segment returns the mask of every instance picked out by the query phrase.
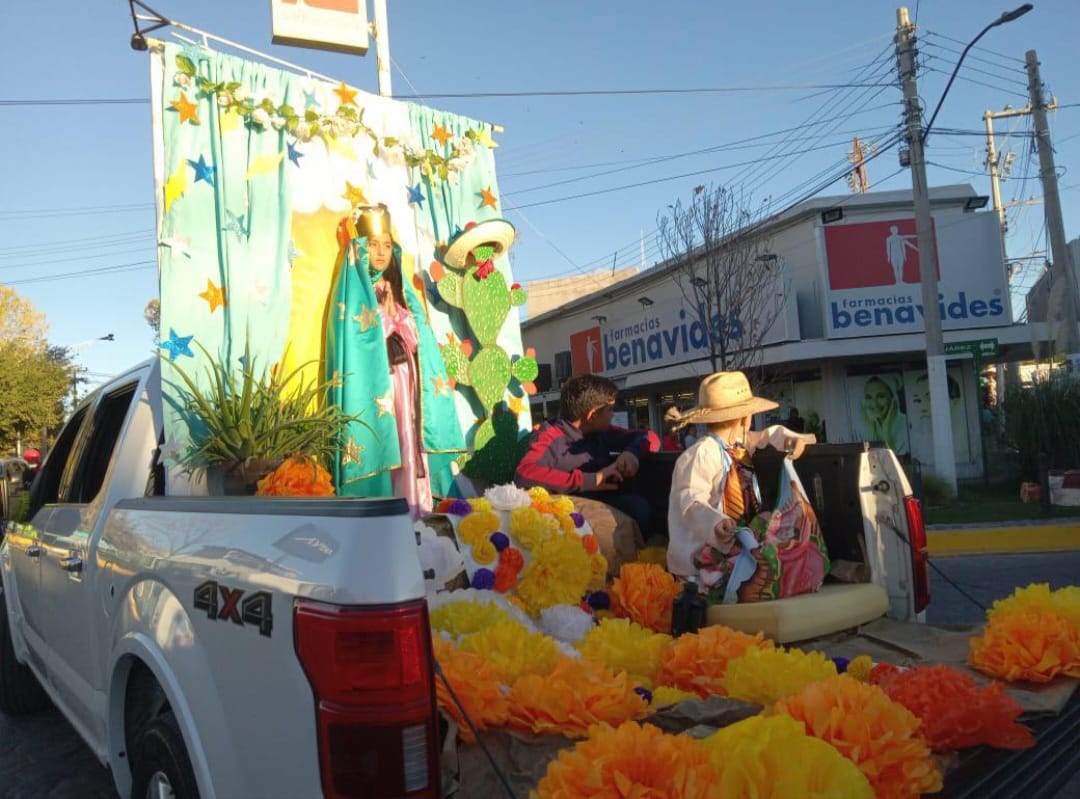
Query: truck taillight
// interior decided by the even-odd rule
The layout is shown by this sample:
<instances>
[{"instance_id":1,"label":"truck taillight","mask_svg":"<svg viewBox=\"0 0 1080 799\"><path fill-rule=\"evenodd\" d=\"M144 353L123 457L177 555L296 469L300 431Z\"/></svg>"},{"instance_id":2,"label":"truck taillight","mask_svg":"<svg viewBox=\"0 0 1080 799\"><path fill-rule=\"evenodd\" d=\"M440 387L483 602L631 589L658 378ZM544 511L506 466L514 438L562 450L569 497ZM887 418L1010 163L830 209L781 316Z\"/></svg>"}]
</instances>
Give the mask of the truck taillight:
<instances>
[{"instance_id":1,"label":"truck taillight","mask_svg":"<svg viewBox=\"0 0 1080 799\"><path fill-rule=\"evenodd\" d=\"M912 569L914 604L914 612L919 613L930 604L927 539L921 503L915 496L909 496L904 499L912 561Z\"/></svg>"},{"instance_id":2,"label":"truck taillight","mask_svg":"<svg viewBox=\"0 0 1080 799\"><path fill-rule=\"evenodd\" d=\"M295 649L315 694L322 785L326 799L437 799L440 795L437 737L438 728L428 613L424 599L393 605L346 607L301 600L295 607Z\"/></svg>"}]
</instances>

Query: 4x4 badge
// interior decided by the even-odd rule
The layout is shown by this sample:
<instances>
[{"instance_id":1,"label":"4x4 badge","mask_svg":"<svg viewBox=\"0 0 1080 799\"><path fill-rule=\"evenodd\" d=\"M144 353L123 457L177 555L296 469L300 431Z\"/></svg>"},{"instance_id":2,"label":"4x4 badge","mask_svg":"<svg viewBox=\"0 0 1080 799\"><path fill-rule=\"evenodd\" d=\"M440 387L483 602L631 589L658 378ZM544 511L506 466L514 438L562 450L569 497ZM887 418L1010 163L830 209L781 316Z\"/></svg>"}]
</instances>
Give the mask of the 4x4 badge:
<instances>
[{"instance_id":1,"label":"4x4 badge","mask_svg":"<svg viewBox=\"0 0 1080 799\"><path fill-rule=\"evenodd\" d=\"M193 607L198 610L204 610L210 620L227 620L241 626L248 624L257 625L260 635L271 637L273 623L271 594L266 591L259 591L243 598L243 589L231 589L214 581L206 581L195 587Z\"/></svg>"}]
</instances>

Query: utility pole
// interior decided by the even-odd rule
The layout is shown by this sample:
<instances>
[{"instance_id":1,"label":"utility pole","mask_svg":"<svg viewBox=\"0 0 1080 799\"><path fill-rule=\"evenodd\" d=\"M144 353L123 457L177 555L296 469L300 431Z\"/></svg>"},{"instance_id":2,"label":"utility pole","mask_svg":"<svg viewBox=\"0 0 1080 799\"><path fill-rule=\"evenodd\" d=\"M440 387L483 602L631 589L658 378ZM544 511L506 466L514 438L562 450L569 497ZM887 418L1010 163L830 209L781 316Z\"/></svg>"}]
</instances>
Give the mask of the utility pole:
<instances>
[{"instance_id":1,"label":"utility pole","mask_svg":"<svg viewBox=\"0 0 1080 799\"><path fill-rule=\"evenodd\" d=\"M915 27L911 24L907 7L897 9L896 48L903 90L912 180L925 336L932 436L934 444L934 471L946 484L951 495L956 494L956 471L941 318L939 306L937 268L923 145L923 132L915 66Z\"/></svg>"},{"instance_id":2,"label":"utility pole","mask_svg":"<svg viewBox=\"0 0 1080 799\"><path fill-rule=\"evenodd\" d=\"M389 37L386 4L386 0L373 0L374 14L374 23L371 31L376 43L376 59L379 95L385 97L392 97L391 76L391 63L389 51Z\"/></svg>"},{"instance_id":3,"label":"utility pole","mask_svg":"<svg viewBox=\"0 0 1080 799\"><path fill-rule=\"evenodd\" d=\"M1080 370L1080 346L1077 327L1077 304L1080 294L1065 237L1057 178L1046 113L1048 107L1044 100L1043 89L1036 52L1030 49L1026 54L1026 66L1030 99L1035 130L1035 141L1038 151L1046 222L1049 234L1052 258L1051 297L1057 297L1060 304L1054 313L1048 313L1048 317L1054 316L1061 323L1054 337L1073 370Z\"/></svg>"}]
</instances>

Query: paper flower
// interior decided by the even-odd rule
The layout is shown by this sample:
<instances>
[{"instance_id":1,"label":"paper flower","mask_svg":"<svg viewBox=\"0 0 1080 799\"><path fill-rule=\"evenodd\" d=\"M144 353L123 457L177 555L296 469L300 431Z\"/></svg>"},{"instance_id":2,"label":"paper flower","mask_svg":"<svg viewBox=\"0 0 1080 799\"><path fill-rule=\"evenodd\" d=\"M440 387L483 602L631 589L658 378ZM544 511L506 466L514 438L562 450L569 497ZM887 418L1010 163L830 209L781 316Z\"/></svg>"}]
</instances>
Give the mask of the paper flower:
<instances>
[{"instance_id":1,"label":"paper flower","mask_svg":"<svg viewBox=\"0 0 1080 799\"><path fill-rule=\"evenodd\" d=\"M586 551L591 554L599 552L599 542L595 534L590 533L582 537L581 540L582 545Z\"/></svg>"},{"instance_id":2,"label":"paper flower","mask_svg":"<svg viewBox=\"0 0 1080 799\"><path fill-rule=\"evenodd\" d=\"M509 547L510 543L509 537L505 534L501 532L495 532L488 538L496 550L500 553Z\"/></svg>"},{"instance_id":3,"label":"paper flower","mask_svg":"<svg viewBox=\"0 0 1080 799\"><path fill-rule=\"evenodd\" d=\"M493 509L489 501L483 497L475 497L467 500L467 501L474 511L489 511Z\"/></svg>"},{"instance_id":4,"label":"paper flower","mask_svg":"<svg viewBox=\"0 0 1080 799\"><path fill-rule=\"evenodd\" d=\"M623 799L709 799L720 796L712 785L715 775L705 749L696 741L685 736L667 735L654 726L627 722L615 728L600 724L589 730L589 737L570 750L564 750L549 765L537 788L536 799L598 799L612 797Z\"/></svg>"},{"instance_id":5,"label":"paper flower","mask_svg":"<svg viewBox=\"0 0 1080 799\"><path fill-rule=\"evenodd\" d=\"M612 600L612 610L616 615L628 618L641 625L657 632L670 632L673 601L679 592L679 585L673 576L660 566L653 564L629 563L623 565L609 592Z\"/></svg>"},{"instance_id":6,"label":"paper flower","mask_svg":"<svg viewBox=\"0 0 1080 799\"><path fill-rule=\"evenodd\" d=\"M532 560L519 578L515 594L530 615L535 616L544 608L560 604L576 604L583 597L592 578L592 567L588 555L581 546L578 537L561 535L543 541L532 551Z\"/></svg>"},{"instance_id":7,"label":"paper flower","mask_svg":"<svg viewBox=\"0 0 1080 799\"><path fill-rule=\"evenodd\" d=\"M969 663L977 669L991 676L1010 681L1025 680L1044 684L1058 676L1080 677L1080 628L1061 615L1029 608L1021 608L1005 613L995 614L984 630L983 635L970 641Z\"/></svg>"},{"instance_id":8,"label":"paper flower","mask_svg":"<svg viewBox=\"0 0 1080 799\"><path fill-rule=\"evenodd\" d=\"M581 513L575 512L569 514L574 523L577 529L583 528L585 521L584 517Z\"/></svg>"},{"instance_id":9,"label":"paper flower","mask_svg":"<svg viewBox=\"0 0 1080 799\"><path fill-rule=\"evenodd\" d=\"M585 661L602 663L615 671L626 672L638 682L650 688L655 684L661 657L673 643L670 635L658 634L625 619L613 618L603 620L586 634L577 647Z\"/></svg>"},{"instance_id":10,"label":"paper flower","mask_svg":"<svg viewBox=\"0 0 1080 799\"><path fill-rule=\"evenodd\" d=\"M486 565L493 563L496 560L498 553L495 546L490 539L485 538L476 542L471 549L471 554L474 561L479 564Z\"/></svg>"},{"instance_id":11,"label":"paper flower","mask_svg":"<svg viewBox=\"0 0 1080 799\"><path fill-rule=\"evenodd\" d=\"M430 623L432 628L447 633L456 638L478 632L496 623L512 621L509 612L493 603L470 600L448 602L430 610Z\"/></svg>"},{"instance_id":12,"label":"paper flower","mask_svg":"<svg viewBox=\"0 0 1080 799\"><path fill-rule=\"evenodd\" d=\"M500 524L499 518L493 511L475 511L461 519L457 529L459 537L462 541L471 545L475 545L479 542L486 539L492 534L499 530Z\"/></svg>"},{"instance_id":13,"label":"paper flower","mask_svg":"<svg viewBox=\"0 0 1080 799\"><path fill-rule=\"evenodd\" d=\"M954 668L941 664L919 667L884 675L877 684L892 700L903 705L923 722L921 733L933 750L940 751L983 745L1006 749L1020 749L1032 747L1035 742L1030 730L1016 721L1023 709L1017 701L1005 693L1005 686L997 681L981 688L969 675Z\"/></svg>"},{"instance_id":14,"label":"paper flower","mask_svg":"<svg viewBox=\"0 0 1080 799\"><path fill-rule=\"evenodd\" d=\"M539 627L544 633L559 641L574 644L578 642L595 627L595 616L578 606L568 605L556 605L543 609L540 614Z\"/></svg>"},{"instance_id":15,"label":"paper flower","mask_svg":"<svg viewBox=\"0 0 1080 799\"><path fill-rule=\"evenodd\" d=\"M502 684L511 685L523 674L544 674L550 672L562 654L554 640L544 635L530 631L518 622L502 621L490 625L478 632L463 637L459 644L460 649L480 656L492 663Z\"/></svg>"},{"instance_id":16,"label":"paper flower","mask_svg":"<svg viewBox=\"0 0 1080 799\"><path fill-rule=\"evenodd\" d=\"M920 720L900 704L892 701L881 689L845 676L838 676L809 685L798 694L779 700L774 711L786 714L804 723L808 733L827 742L859 767L869 780L876 796L899 799L937 791L942 788L942 777L925 742L919 734Z\"/></svg>"},{"instance_id":17,"label":"paper flower","mask_svg":"<svg viewBox=\"0 0 1080 799\"><path fill-rule=\"evenodd\" d=\"M491 569L481 567L474 572L471 581L472 588L487 590L494 588L496 580L496 575Z\"/></svg>"},{"instance_id":18,"label":"paper flower","mask_svg":"<svg viewBox=\"0 0 1080 799\"><path fill-rule=\"evenodd\" d=\"M472 513L472 507L467 501L459 499L455 499L450 502L445 511L447 513L458 516L465 516Z\"/></svg>"},{"instance_id":19,"label":"paper flower","mask_svg":"<svg viewBox=\"0 0 1080 799\"><path fill-rule=\"evenodd\" d=\"M774 645L765 639L761 632L753 636L718 625L707 627L695 634L685 634L676 638L661 658L661 668L657 678L659 684L668 685L696 693L702 697L726 694L722 681L729 660L739 657L752 648L770 648Z\"/></svg>"},{"instance_id":20,"label":"paper flower","mask_svg":"<svg viewBox=\"0 0 1080 799\"><path fill-rule=\"evenodd\" d=\"M788 650L752 648L740 657L729 660L721 683L729 697L744 701L764 705L772 703L778 699L798 692L808 685L837 675L836 665L821 652L804 652L796 648Z\"/></svg>"},{"instance_id":21,"label":"paper flower","mask_svg":"<svg viewBox=\"0 0 1080 799\"><path fill-rule=\"evenodd\" d=\"M332 496L335 491L330 474L316 459L296 456L287 459L276 469L257 483L256 496Z\"/></svg>"},{"instance_id":22,"label":"paper flower","mask_svg":"<svg viewBox=\"0 0 1080 799\"><path fill-rule=\"evenodd\" d=\"M868 655L860 655L851 660L844 671L848 675L862 682L868 682L874 665L873 661Z\"/></svg>"},{"instance_id":23,"label":"paper flower","mask_svg":"<svg viewBox=\"0 0 1080 799\"><path fill-rule=\"evenodd\" d=\"M597 552L588 555L591 571L591 578L587 588L591 591L597 591L602 589L606 586L608 567L608 561L602 553Z\"/></svg>"},{"instance_id":24,"label":"paper flower","mask_svg":"<svg viewBox=\"0 0 1080 799\"><path fill-rule=\"evenodd\" d=\"M679 703L688 700L700 701L701 698L695 693L669 686L657 686L652 691L651 707L656 708Z\"/></svg>"},{"instance_id":25,"label":"paper flower","mask_svg":"<svg viewBox=\"0 0 1080 799\"><path fill-rule=\"evenodd\" d=\"M730 725L701 740L717 773L716 789L721 797L752 797L762 799L873 799L875 795L867 778L855 765L829 744L807 734L803 724L787 716L754 716Z\"/></svg>"},{"instance_id":26,"label":"paper flower","mask_svg":"<svg viewBox=\"0 0 1080 799\"><path fill-rule=\"evenodd\" d=\"M644 717L648 711L648 704L635 692L633 683L627 674L616 674L599 664L580 662L565 658L558 662L550 673L542 676L534 674L522 676L511 687L508 698L508 722L510 726L540 734L559 734L573 738L584 738L591 726L600 723L618 724Z\"/></svg>"},{"instance_id":27,"label":"paper flower","mask_svg":"<svg viewBox=\"0 0 1080 799\"><path fill-rule=\"evenodd\" d=\"M528 493L512 484L504 484L488 488L485 492L484 496L488 501L493 509L501 511L511 511L517 508L530 506L532 500Z\"/></svg>"},{"instance_id":28,"label":"paper flower","mask_svg":"<svg viewBox=\"0 0 1080 799\"><path fill-rule=\"evenodd\" d=\"M995 601L987 613L988 620L993 621L994 619L1016 610L1027 609L1055 613L1068 619L1075 625L1080 626L1080 587L1070 586L1051 591L1048 584L1042 583L1016 589L1010 597Z\"/></svg>"},{"instance_id":29,"label":"paper flower","mask_svg":"<svg viewBox=\"0 0 1080 799\"><path fill-rule=\"evenodd\" d=\"M531 551L544 541L556 535L559 531L558 521L553 516L541 513L531 506L522 506L510 511L509 533L515 537L522 548Z\"/></svg>"},{"instance_id":30,"label":"paper flower","mask_svg":"<svg viewBox=\"0 0 1080 799\"><path fill-rule=\"evenodd\" d=\"M433 640L434 655L467 714L479 730L502 726L507 722L509 702L499 685L498 676L493 665L481 656L461 651L436 636ZM460 735L465 742L473 742L475 738L460 709L441 679L435 679L438 707L458 723Z\"/></svg>"},{"instance_id":31,"label":"paper flower","mask_svg":"<svg viewBox=\"0 0 1080 799\"><path fill-rule=\"evenodd\" d=\"M527 493L531 500L536 501L548 501L551 496L547 489L541 486L535 486L528 489Z\"/></svg>"}]
</instances>

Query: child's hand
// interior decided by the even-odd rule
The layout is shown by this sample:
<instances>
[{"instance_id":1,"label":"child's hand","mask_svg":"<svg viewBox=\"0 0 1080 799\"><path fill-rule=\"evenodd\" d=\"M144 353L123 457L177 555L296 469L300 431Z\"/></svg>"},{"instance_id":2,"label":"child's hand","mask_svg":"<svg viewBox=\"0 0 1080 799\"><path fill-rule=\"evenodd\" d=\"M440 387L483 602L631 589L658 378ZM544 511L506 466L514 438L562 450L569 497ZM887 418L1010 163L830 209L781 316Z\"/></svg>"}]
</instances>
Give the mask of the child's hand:
<instances>
[{"instance_id":1,"label":"child's hand","mask_svg":"<svg viewBox=\"0 0 1080 799\"><path fill-rule=\"evenodd\" d=\"M632 453L628 451L623 451L617 458L613 465L614 467L622 477L632 477L639 471L639 462L637 457Z\"/></svg>"},{"instance_id":2,"label":"child's hand","mask_svg":"<svg viewBox=\"0 0 1080 799\"><path fill-rule=\"evenodd\" d=\"M596 490L616 490L622 481L623 477L618 468L618 461L598 471L597 476L598 480Z\"/></svg>"},{"instance_id":3,"label":"child's hand","mask_svg":"<svg viewBox=\"0 0 1080 799\"><path fill-rule=\"evenodd\" d=\"M724 517L721 521L717 522L714 528L714 536L716 540L715 547L726 553L734 542L736 526L736 521L728 517Z\"/></svg>"}]
</instances>

